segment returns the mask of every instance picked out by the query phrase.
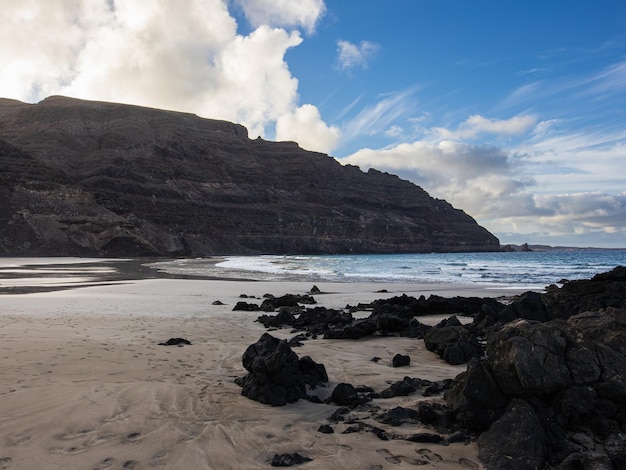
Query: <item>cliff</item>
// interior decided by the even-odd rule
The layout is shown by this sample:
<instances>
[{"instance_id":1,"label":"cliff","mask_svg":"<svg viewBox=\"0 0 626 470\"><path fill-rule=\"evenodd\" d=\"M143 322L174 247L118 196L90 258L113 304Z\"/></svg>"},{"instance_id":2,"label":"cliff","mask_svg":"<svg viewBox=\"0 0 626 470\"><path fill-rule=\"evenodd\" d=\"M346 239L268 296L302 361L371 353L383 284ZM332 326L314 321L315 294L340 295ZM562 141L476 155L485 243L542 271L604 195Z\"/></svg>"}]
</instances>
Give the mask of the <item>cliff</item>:
<instances>
[{"instance_id":1,"label":"cliff","mask_svg":"<svg viewBox=\"0 0 626 470\"><path fill-rule=\"evenodd\" d=\"M227 122L200 118L194 115L118 104L85 101L55 96L33 105L0 98L0 255L164 256L273 253L365 253L475 251L495 251L500 242L471 217L442 200L433 199L421 188L390 174L343 165L327 155L303 150L291 142L272 142L248 139L246 128Z\"/></svg>"}]
</instances>

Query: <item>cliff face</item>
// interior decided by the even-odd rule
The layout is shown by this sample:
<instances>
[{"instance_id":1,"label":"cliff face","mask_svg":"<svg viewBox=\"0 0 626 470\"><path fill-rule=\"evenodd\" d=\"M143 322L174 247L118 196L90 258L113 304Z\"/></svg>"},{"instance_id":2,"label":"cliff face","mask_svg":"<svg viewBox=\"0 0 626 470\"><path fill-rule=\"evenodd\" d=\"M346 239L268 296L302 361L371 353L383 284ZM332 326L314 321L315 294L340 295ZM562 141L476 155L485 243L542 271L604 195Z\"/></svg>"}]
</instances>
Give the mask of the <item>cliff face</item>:
<instances>
[{"instance_id":1,"label":"cliff face","mask_svg":"<svg viewBox=\"0 0 626 470\"><path fill-rule=\"evenodd\" d=\"M244 254L265 253L368 253L470 251L493 251L500 247L497 239L463 212L440 200L434 199L417 186L395 176L373 170L365 173L356 167L343 166L330 156L303 150L294 143L248 140L246 128L229 122L202 119L194 115L124 105L51 97L35 105L0 99L0 198L0 255L99 255L106 256Z\"/></svg>"}]
</instances>

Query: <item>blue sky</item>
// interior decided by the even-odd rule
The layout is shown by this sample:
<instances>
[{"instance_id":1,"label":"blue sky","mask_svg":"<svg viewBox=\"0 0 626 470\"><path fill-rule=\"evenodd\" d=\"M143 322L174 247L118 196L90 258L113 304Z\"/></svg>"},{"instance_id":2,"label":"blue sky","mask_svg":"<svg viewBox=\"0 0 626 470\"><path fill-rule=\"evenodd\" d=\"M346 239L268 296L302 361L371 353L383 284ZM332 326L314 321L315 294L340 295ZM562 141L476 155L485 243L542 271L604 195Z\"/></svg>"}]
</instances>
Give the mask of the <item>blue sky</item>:
<instances>
[{"instance_id":1,"label":"blue sky","mask_svg":"<svg viewBox=\"0 0 626 470\"><path fill-rule=\"evenodd\" d=\"M403 0L384 2L377 0L157 0L70 0L17 2L0 0L0 95L33 103L53 94L128 103L193 112L201 116L230 120L247 125L251 137L298 141L303 148L329 153L342 162L389 171L414 182L432 194L466 211L506 243L542 243L554 245L626 247L626 3L622 0L481 1Z\"/></svg>"}]
</instances>

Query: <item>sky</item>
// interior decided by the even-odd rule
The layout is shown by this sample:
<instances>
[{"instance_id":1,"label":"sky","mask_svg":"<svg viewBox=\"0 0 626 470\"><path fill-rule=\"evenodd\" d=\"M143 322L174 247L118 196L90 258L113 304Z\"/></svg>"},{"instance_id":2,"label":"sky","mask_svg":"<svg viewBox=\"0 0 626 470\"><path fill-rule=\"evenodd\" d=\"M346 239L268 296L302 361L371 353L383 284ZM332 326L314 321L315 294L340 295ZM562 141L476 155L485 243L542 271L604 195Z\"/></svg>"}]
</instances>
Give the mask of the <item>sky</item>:
<instances>
[{"instance_id":1,"label":"sky","mask_svg":"<svg viewBox=\"0 0 626 470\"><path fill-rule=\"evenodd\" d=\"M305 149L327 153L343 163L394 173L468 213L505 243L571 246L626 247L626 0L472 0L173 0L0 0L0 96L35 103L51 95L117 102L195 113L203 117L228 120L247 126L250 138L296 141Z\"/></svg>"}]
</instances>

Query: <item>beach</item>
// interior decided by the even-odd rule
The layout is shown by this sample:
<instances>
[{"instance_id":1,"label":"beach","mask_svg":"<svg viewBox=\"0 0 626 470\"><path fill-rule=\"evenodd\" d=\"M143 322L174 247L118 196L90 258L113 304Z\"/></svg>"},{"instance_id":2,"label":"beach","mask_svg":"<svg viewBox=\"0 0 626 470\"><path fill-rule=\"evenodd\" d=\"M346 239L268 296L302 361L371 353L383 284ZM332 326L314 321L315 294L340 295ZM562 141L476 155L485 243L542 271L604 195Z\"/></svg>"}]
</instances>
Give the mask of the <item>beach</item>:
<instances>
[{"instance_id":1,"label":"beach","mask_svg":"<svg viewBox=\"0 0 626 470\"><path fill-rule=\"evenodd\" d=\"M9 290L0 294L0 469L131 469L154 468L191 469L268 469L274 454L297 452L313 460L298 467L309 469L456 468L481 468L476 444L457 443L448 445L416 443L400 440L381 441L372 433L341 434L347 424L336 423L334 435L317 432L338 406L303 401L276 408L243 397L235 379L246 374L241 361L243 352L267 330L256 321L260 312L232 311L242 294L260 303L263 295L307 294L313 286L311 282L265 282L211 279L178 279L170 277L112 276L108 268L57 282L53 275L36 282L16 270ZM371 386L376 392L407 376L435 381L454 377L466 367L449 365L426 349L421 339L380 337L360 340L309 340L293 350L300 356L308 355L326 367L330 383L315 392L325 399L339 382ZM488 289L474 285L350 283L321 283L315 283L322 293L314 296L318 305L336 309L397 295L484 296L497 297L519 293L512 289ZM414 395L374 401L380 408L410 407L425 397ZM411 356L410 366L391 368L391 359L397 352ZM193 344L182 347L158 345L174 337L186 338ZM404 424L395 432L433 432L418 424ZM295 336L288 328L269 332L282 339ZM421 322L435 324L440 318L420 318Z\"/></svg>"}]
</instances>

